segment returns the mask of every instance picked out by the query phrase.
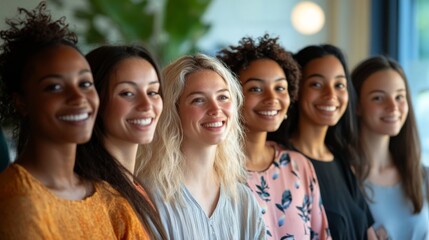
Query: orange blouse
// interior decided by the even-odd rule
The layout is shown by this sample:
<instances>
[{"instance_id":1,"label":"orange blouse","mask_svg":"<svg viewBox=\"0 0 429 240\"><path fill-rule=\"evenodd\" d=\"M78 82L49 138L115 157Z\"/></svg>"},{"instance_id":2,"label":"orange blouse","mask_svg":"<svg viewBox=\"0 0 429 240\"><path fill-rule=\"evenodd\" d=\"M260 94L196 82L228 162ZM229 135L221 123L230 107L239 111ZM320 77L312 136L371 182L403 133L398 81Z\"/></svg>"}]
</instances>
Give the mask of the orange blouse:
<instances>
[{"instance_id":1,"label":"orange blouse","mask_svg":"<svg viewBox=\"0 0 429 240\"><path fill-rule=\"evenodd\" d=\"M111 239L149 239L145 231L129 203L115 190L105 182L94 183L95 191L91 196L81 200L68 200L59 198L50 191L41 183L33 177L22 167L14 163L13 164L0 174L0 235L2 239L100 239L104 240Z\"/></svg>"}]
</instances>

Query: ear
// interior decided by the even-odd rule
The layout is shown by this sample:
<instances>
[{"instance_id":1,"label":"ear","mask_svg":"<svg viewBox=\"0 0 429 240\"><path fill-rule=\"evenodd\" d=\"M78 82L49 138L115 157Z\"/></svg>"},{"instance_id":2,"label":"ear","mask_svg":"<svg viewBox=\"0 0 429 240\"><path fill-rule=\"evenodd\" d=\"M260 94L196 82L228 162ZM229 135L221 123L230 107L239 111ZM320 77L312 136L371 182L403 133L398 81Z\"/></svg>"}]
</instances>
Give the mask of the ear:
<instances>
[{"instance_id":1,"label":"ear","mask_svg":"<svg viewBox=\"0 0 429 240\"><path fill-rule=\"evenodd\" d=\"M12 97L16 108L19 113L24 117L28 115L28 109L24 98L21 94L17 93L14 93Z\"/></svg>"}]
</instances>

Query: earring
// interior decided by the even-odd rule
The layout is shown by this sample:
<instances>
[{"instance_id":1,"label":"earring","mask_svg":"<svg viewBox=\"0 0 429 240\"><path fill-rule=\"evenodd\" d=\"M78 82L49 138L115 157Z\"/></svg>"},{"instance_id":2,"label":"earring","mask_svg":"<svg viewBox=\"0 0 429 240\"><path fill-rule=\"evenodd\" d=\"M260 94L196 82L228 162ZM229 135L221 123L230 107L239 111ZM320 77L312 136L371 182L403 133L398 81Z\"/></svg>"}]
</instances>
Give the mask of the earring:
<instances>
[{"instance_id":1,"label":"earring","mask_svg":"<svg viewBox=\"0 0 429 240\"><path fill-rule=\"evenodd\" d=\"M287 113L284 117L284 120L286 120L288 116Z\"/></svg>"}]
</instances>

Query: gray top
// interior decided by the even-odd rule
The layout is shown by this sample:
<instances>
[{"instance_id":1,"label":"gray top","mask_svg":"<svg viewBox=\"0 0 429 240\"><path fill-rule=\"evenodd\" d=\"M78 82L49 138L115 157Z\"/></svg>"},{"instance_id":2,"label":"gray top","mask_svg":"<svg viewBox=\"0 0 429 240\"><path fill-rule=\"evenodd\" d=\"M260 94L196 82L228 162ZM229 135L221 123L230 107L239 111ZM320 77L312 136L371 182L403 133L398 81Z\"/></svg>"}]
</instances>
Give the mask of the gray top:
<instances>
[{"instance_id":1,"label":"gray top","mask_svg":"<svg viewBox=\"0 0 429 240\"><path fill-rule=\"evenodd\" d=\"M237 191L237 201L233 201L221 188L218 202L216 207L211 216L209 218L184 185L182 185L181 191L183 198L183 203L162 201L158 191L152 191L154 194L154 202L157 207L160 214L161 220L167 233L168 239L175 240L183 239L190 240L188 239L209 240L216 239L225 240L223 239L237 240L266 239L265 233L266 231L265 227L259 206L248 188L242 184L238 184Z\"/></svg>"},{"instance_id":2,"label":"gray top","mask_svg":"<svg viewBox=\"0 0 429 240\"><path fill-rule=\"evenodd\" d=\"M374 229L378 229L380 226L384 226L390 240L401 240L405 239L410 240L429 240L429 211L428 202L426 196L426 189L424 192L424 204L420 213L413 215L412 212L412 204L405 196L401 188L401 184L396 184L395 186L389 187L380 186L366 182L366 188L368 195L373 201L367 201L375 221Z\"/></svg>"}]
</instances>

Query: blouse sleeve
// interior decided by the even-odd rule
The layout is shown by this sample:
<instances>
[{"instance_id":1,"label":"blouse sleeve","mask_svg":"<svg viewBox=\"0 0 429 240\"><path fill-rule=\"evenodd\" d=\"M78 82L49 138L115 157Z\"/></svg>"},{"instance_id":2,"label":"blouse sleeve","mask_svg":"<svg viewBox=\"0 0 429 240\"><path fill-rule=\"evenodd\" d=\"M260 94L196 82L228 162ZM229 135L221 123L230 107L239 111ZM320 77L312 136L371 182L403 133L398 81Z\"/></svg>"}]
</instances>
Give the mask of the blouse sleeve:
<instances>
[{"instance_id":1,"label":"blouse sleeve","mask_svg":"<svg viewBox=\"0 0 429 240\"><path fill-rule=\"evenodd\" d=\"M35 212L31 201L27 198L18 196L5 199L0 196L0 233L1 239L20 239L27 240L34 239L42 239L51 238L48 229L50 224L41 222L41 218L39 218L37 212Z\"/></svg>"}]
</instances>

